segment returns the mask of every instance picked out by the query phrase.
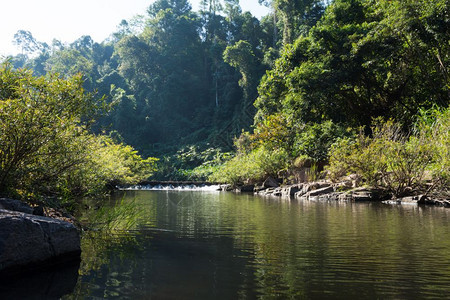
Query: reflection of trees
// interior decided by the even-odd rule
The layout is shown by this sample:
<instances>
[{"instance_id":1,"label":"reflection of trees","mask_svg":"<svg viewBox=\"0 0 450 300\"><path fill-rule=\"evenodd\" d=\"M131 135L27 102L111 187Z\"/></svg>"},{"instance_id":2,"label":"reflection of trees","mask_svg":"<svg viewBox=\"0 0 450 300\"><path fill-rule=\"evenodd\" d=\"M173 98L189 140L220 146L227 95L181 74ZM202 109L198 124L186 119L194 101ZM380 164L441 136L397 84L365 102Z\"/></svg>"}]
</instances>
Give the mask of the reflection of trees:
<instances>
[{"instance_id":1,"label":"reflection of trees","mask_svg":"<svg viewBox=\"0 0 450 300\"><path fill-rule=\"evenodd\" d=\"M422 207L383 206L379 204L360 204L328 202L290 202L229 193L214 194L187 192L132 192L127 197L139 211L134 227L129 230L117 230L112 232L90 231L83 236L83 262L75 296L106 297L136 298L150 296L158 298L183 296L187 298L253 298L259 296L300 297L313 298L323 295L349 297L383 297L404 298L412 292L422 294L446 290L441 281L450 277L450 270L438 268L435 286L420 285L419 281L436 265L435 257L448 258L449 241L438 238L448 234L448 212ZM114 200L113 210L120 201Z\"/></svg>"},{"instance_id":2,"label":"reflection of trees","mask_svg":"<svg viewBox=\"0 0 450 300\"><path fill-rule=\"evenodd\" d=\"M137 240L136 228L143 223L142 218L151 214L151 207L147 207L143 210L140 204L136 202L134 198L112 197L107 203L103 201L100 209L98 201L90 199L85 201L84 206L89 208L80 216L80 220L88 227L87 231L83 232L82 239L82 252L81 257L82 263L79 270L80 278L73 294L66 297L77 299L81 297L92 296L87 294L91 291L90 285L95 285L95 277L91 274L100 273L107 273L105 285L110 286L114 286L121 285L121 281L115 278L117 274L109 271L109 266L118 263L111 260L112 253L120 253L115 259L121 262L128 261L135 261L140 246ZM121 272L121 276L126 276L127 272ZM108 295L113 297L114 293Z\"/></svg>"}]
</instances>

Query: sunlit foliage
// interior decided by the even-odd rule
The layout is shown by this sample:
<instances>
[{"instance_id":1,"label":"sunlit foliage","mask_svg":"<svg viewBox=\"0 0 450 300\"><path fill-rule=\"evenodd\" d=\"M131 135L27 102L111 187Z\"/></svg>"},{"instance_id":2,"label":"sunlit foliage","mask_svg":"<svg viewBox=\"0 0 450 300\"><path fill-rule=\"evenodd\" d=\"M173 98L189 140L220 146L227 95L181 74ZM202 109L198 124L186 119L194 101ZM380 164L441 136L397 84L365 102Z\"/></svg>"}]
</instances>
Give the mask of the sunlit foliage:
<instances>
[{"instance_id":1,"label":"sunlit foliage","mask_svg":"<svg viewBox=\"0 0 450 300\"><path fill-rule=\"evenodd\" d=\"M154 159L143 160L131 147L114 143L108 138L94 135L89 132L89 128L95 118L107 109L106 102L83 90L83 78L79 75L65 79L55 74L50 74L45 77L35 77L29 70L14 70L10 64L5 62L0 67L0 194L14 194L26 198L82 195L101 190L108 182L131 183L147 178L154 170Z\"/></svg>"}]
</instances>

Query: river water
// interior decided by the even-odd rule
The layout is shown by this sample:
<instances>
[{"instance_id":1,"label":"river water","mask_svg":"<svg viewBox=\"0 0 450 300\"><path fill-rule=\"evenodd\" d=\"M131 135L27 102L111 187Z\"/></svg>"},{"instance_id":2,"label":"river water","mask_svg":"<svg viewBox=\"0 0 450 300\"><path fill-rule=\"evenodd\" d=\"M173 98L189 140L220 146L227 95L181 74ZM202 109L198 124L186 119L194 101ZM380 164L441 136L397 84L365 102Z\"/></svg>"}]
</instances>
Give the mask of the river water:
<instances>
[{"instance_id":1,"label":"river water","mask_svg":"<svg viewBox=\"0 0 450 300\"><path fill-rule=\"evenodd\" d=\"M63 298L70 299L100 298L135 299L240 299L267 298L334 299L338 298L353 299L393 298L398 299L421 298L450 298L450 209L435 207L395 206L378 203L351 203L294 201L256 197L251 195L205 191L166 191L126 191L112 198L107 209L90 208L90 214L97 212L99 222L107 223L108 231L92 231L84 234L82 242L83 251L78 280L73 291Z\"/></svg>"}]
</instances>

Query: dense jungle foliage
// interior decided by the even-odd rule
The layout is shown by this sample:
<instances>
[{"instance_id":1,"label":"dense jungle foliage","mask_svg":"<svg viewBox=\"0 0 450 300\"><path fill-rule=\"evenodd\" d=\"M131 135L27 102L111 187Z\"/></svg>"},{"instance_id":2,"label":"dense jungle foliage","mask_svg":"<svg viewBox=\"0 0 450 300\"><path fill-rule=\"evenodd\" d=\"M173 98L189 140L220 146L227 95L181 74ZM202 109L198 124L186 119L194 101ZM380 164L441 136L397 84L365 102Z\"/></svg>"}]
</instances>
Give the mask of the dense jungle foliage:
<instances>
[{"instance_id":1,"label":"dense jungle foliage","mask_svg":"<svg viewBox=\"0 0 450 300\"><path fill-rule=\"evenodd\" d=\"M27 70L14 70L9 63L2 63L0 69L0 196L13 196L23 199L60 202L90 194L102 193L108 184L131 184L147 178L154 172L156 159L152 158L143 159L132 147L117 143L108 137L91 133L89 129L95 117L107 109L104 99L98 99L92 94L85 91L82 86L83 81L80 75L64 79L56 74L49 74L44 77L33 76L32 72Z\"/></svg>"},{"instance_id":2,"label":"dense jungle foliage","mask_svg":"<svg viewBox=\"0 0 450 300\"><path fill-rule=\"evenodd\" d=\"M329 163L328 173L332 178L354 172L359 173L364 182L387 187L401 195L409 188L425 188L423 180L433 180L435 187L448 185L449 62L450 58L449 29L449 0L294 0L260 0L261 4L271 8L271 13L259 20L247 12L242 12L238 0L203 0L200 12L193 12L188 0L157 0L151 4L145 14L122 22L108 40L98 44L86 35L69 45L56 40L50 45L36 41L30 32L18 31L16 41L23 53L9 59L15 68L31 68L36 76L57 73L67 76L83 73L83 87L88 91L106 95L105 104L114 108L89 126L92 133L108 133L108 142L131 144L145 157L160 157L159 167L154 179L184 179L224 181L238 184L259 182L269 175L291 182L298 180L298 171L308 167L312 179ZM412 165L420 175L398 173L397 166ZM355 162L371 165L372 171ZM421 158L410 164L412 156Z\"/></svg>"}]
</instances>

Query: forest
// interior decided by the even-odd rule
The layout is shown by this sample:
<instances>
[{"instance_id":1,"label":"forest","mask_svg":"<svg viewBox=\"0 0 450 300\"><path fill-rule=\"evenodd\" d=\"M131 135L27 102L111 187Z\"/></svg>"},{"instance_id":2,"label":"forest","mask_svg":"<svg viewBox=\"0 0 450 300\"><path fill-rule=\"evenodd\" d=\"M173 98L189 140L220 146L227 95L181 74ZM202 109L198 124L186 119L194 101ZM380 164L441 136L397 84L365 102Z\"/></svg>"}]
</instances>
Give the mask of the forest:
<instances>
[{"instance_id":1,"label":"forest","mask_svg":"<svg viewBox=\"0 0 450 300\"><path fill-rule=\"evenodd\" d=\"M29 31L19 30L14 38L22 53L4 60L0 80L0 124L2 130L0 188L15 186L15 192L29 195L86 193L92 188L84 188L94 178L103 178L96 186L112 181L128 183L150 178L160 180L205 180L238 184L255 184L272 175L286 183L297 182L301 169L308 168L310 180L326 176L332 179L356 172L364 183L386 187L398 196L416 190L448 189L450 181L449 42L450 17L448 0L294 0L260 0L261 4L270 7L272 13L259 19L240 9L239 0L203 0L200 11L194 12L188 0L156 0L143 14L121 22L108 39L99 43L84 35L69 45L54 39L51 45L37 41ZM33 141L32 155L6 153L16 141L8 140L8 130ZM97 166L112 162L121 165L122 174L113 174L114 166L103 172ZM46 166L49 157L56 157L59 148L67 153ZM52 182L55 175L58 179L57 188L44 185ZM48 134L49 143L39 143L45 138L35 133ZM83 151L86 145L93 147L88 156ZM37 100L51 95L44 104ZM23 124L11 124L15 118ZM83 172L74 165L84 165ZM24 102L10 99L29 99ZM33 115L43 116L38 121Z\"/></svg>"}]
</instances>

